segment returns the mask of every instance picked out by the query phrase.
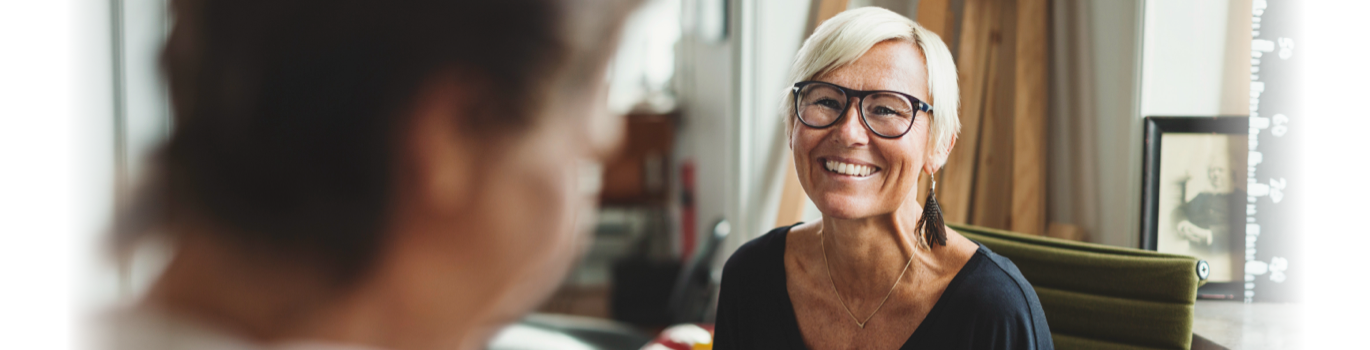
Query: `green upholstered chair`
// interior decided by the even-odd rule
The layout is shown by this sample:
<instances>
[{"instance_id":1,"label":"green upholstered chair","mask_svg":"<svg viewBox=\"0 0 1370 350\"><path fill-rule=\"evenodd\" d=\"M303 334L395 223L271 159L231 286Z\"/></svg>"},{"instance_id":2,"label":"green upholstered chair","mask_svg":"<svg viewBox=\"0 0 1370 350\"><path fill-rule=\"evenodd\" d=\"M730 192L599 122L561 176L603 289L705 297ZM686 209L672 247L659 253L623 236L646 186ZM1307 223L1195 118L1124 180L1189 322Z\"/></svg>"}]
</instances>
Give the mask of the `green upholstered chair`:
<instances>
[{"instance_id":1,"label":"green upholstered chair","mask_svg":"<svg viewBox=\"0 0 1370 350\"><path fill-rule=\"evenodd\" d=\"M1057 350L1083 349L1189 349L1191 345L1193 314L1197 288L1203 283L1197 271L1200 260L1192 257L1027 235L975 226L950 224L951 228L972 240L982 243L993 251L1012 260L1036 291L1051 329L1054 344Z\"/></svg>"}]
</instances>

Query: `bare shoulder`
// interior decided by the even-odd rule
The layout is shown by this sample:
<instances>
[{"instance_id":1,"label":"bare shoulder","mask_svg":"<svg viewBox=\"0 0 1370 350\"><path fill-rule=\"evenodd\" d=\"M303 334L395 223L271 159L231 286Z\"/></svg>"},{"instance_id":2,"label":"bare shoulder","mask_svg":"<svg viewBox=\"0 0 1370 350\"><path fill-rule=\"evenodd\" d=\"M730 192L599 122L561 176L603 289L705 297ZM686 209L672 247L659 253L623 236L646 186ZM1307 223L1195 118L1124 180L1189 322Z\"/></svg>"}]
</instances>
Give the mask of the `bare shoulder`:
<instances>
[{"instance_id":1,"label":"bare shoulder","mask_svg":"<svg viewBox=\"0 0 1370 350\"><path fill-rule=\"evenodd\" d=\"M946 226L945 230L947 237L946 245L932 249L932 254L935 258L938 266L941 266L943 271L953 275L961 269L976 253L979 248L978 244L970 240L954 230Z\"/></svg>"},{"instance_id":2,"label":"bare shoulder","mask_svg":"<svg viewBox=\"0 0 1370 350\"><path fill-rule=\"evenodd\" d=\"M785 245L786 257L787 265L793 259L807 255L804 253L811 249L817 250L818 235L821 225L821 220L810 221L791 227L787 235Z\"/></svg>"},{"instance_id":3,"label":"bare shoulder","mask_svg":"<svg viewBox=\"0 0 1370 350\"><path fill-rule=\"evenodd\" d=\"M821 221L816 221L806 222L792 227L787 235L785 245L785 259L787 268L794 268L796 264L803 265L804 262L802 258L810 256L809 251L817 252L819 243L817 234L821 226Z\"/></svg>"},{"instance_id":4,"label":"bare shoulder","mask_svg":"<svg viewBox=\"0 0 1370 350\"><path fill-rule=\"evenodd\" d=\"M813 220L815 221L805 222L795 226L790 229L790 233L792 236L797 235L813 235L817 233L820 228L822 224L822 220Z\"/></svg>"},{"instance_id":5,"label":"bare shoulder","mask_svg":"<svg viewBox=\"0 0 1370 350\"><path fill-rule=\"evenodd\" d=\"M979 249L979 245L975 242L970 240L950 227L945 227L945 231L947 234L948 242L947 246L952 248L956 253L961 255L968 259Z\"/></svg>"}]
</instances>

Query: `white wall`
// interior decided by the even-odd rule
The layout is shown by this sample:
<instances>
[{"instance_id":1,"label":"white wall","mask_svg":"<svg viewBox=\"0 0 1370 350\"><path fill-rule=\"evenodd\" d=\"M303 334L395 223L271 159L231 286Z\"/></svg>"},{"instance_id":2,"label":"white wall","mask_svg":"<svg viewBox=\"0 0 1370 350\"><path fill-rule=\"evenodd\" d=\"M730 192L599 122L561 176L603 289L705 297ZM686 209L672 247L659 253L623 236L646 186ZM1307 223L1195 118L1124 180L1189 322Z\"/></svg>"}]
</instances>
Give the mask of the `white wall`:
<instances>
[{"instance_id":1,"label":"white wall","mask_svg":"<svg viewBox=\"0 0 1370 350\"><path fill-rule=\"evenodd\" d=\"M680 99L683 116L676 147L676 160L694 160L696 167L696 191L695 195L697 235L703 235L717 219L726 218L732 225L732 233L718 255L719 261L726 259L735 248L770 229L777 211L784 159L788 149L783 139L783 126L780 122L778 108L786 87L788 70L801 42L808 14L808 2L775 0L729 1L728 36L720 43L701 38L694 22L700 8L707 9L713 0L684 1L685 29L680 48Z\"/></svg>"},{"instance_id":2,"label":"white wall","mask_svg":"<svg viewBox=\"0 0 1370 350\"><path fill-rule=\"evenodd\" d=\"M705 16L717 19L723 9L714 7L722 4L720 0L682 0L683 30L678 48L678 62L676 74L682 116L675 142L672 180L678 183L683 162L693 162L695 167L695 191L694 196L696 237L704 237L713 221L724 218L736 223L736 209L733 156L735 147L734 124L734 85L732 77L735 73L733 55L737 30L734 24L728 24L728 36L721 39L701 37L701 32L711 32L695 23ZM703 15L702 11L713 11L712 15ZM672 188L680 189L678 184Z\"/></svg>"},{"instance_id":3,"label":"white wall","mask_svg":"<svg viewBox=\"0 0 1370 350\"><path fill-rule=\"evenodd\" d=\"M123 9L119 13L123 19L118 24L122 30L120 48L116 53L122 57L119 63L122 70L119 83L122 90L117 96L123 99L122 110L124 141L128 156L126 160L129 179L138 179L143 173L146 157L165 141L170 132L170 117L169 104L159 67L159 57L164 40L170 28L167 13L166 0L122 0Z\"/></svg>"},{"instance_id":4,"label":"white wall","mask_svg":"<svg viewBox=\"0 0 1370 350\"><path fill-rule=\"evenodd\" d=\"M778 210L780 194L785 172L785 159L791 154L785 135L780 106L791 82L787 76L802 41L809 12L806 2L769 0L752 2L750 11L742 11L754 24L749 27L751 31L742 44L743 58L739 63L742 68L738 78L742 92L739 96L739 139L743 146L739 151L740 183L744 184L742 222L750 237L755 237L773 228Z\"/></svg>"},{"instance_id":5,"label":"white wall","mask_svg":"<svg viewBox=\"0 0 1370 350\"><path fill-rule=\"evenodd\" d=\"M1220 114L1222 99L1229 1L1223 0L1203 1L1181 0L1147 0L1145 4L1144 41L1142 75L1141 116L1211 116Z\"/></svg>"}]
</instances>

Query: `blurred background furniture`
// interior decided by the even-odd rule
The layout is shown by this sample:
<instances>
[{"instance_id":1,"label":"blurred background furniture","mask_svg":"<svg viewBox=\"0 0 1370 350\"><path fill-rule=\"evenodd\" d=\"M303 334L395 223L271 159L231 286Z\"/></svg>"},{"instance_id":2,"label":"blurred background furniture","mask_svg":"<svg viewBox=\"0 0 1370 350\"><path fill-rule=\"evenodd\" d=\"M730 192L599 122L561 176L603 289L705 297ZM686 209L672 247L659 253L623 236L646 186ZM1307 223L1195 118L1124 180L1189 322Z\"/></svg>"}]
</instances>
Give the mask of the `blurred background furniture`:
<instances>
[{"instance_id":1,"label":"blurred background furniture","mask_svg":"<svg viewBox=\"0 0 1370 350\"><path fill-rule=\"evenodd\" d=\"M507 327L495 336L487 347L488 350L624 350L638 349L653 339L650 335L629 325L593 317L537 313L526 316L522 321Z\"/></svg>"},{"instance_id":2,"label":"blurred background furniture","mask_svg":"<svg viewBox=\"0 0 1370 350\"><path fill-rule=\"evenodd\" d=\"M716 257L719 247L731 232L731 224L725 220L719 220L712 228L711 233L702 244L701 248L682 269L671 292L668 308L673 323L687 323L712 322L716 306L717 291L721 281L721 274L714 274Z\"/></svg>"}]
</instances>

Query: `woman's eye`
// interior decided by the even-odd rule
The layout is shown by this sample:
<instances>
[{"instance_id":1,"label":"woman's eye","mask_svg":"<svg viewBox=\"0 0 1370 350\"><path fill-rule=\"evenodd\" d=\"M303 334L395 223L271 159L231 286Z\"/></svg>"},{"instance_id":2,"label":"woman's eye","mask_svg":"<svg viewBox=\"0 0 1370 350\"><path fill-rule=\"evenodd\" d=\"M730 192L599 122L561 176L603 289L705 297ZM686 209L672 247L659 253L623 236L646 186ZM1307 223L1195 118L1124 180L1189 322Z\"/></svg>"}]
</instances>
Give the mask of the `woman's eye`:
<instances>
[{"instance_id":1,"label":"woman's eye","mask_svg":"<svg viewBox=\"0 0 1370 350\"><path fill-rule=\"evenodd\" d=\"M877 107L873 110L876 114L885 115L896 115L899 113L894 110L890 108L881 106L883 107Z\"/></svg>"},{"instance_id":2,"label":"woman's eye","mask_svg":"<svg viewBox=\"0 0 1370 350\"><path fill-rule=\"evenodd\" d=\"M833 99L828 98L824 98L814 102L814 104L830 108L837 109L841 108L840 103Z\"/></svg>"}]
</instances>

